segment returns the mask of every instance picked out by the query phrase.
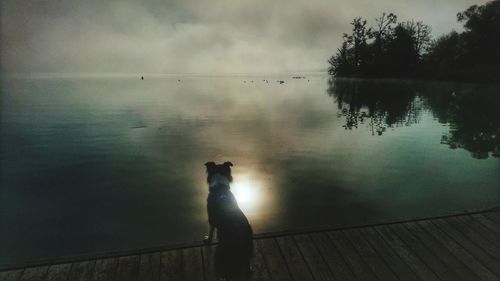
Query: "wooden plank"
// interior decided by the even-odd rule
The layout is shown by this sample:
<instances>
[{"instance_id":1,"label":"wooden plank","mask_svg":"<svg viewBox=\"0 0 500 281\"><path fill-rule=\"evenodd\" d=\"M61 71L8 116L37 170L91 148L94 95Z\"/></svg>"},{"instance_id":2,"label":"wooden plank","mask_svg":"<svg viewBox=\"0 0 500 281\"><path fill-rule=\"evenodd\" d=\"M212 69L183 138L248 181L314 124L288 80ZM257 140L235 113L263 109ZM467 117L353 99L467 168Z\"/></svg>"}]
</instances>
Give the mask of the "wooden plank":
<instances>
[{"instance_id":1,"label":"wooden plank","mask_svg":"<svg viewBox=\"0 0 500 281\"><path fill-rule=\"evenodd\" d=\"M173 280L178 281L176 280L181 280L182 274L182 251L170 250L172 251L166 251L161 253L161 263L160 280Z\"/></svg>"},{"instance_id":2,"label":"wooden plank","mask_svg":"<svg viewBox=\"0 0 500 281\"><path fill-rule=\"evenodd\" d=\"M460 280L457 275L450 270L447 265L440 260L435 254L428 249L405 228L400 224L387 226L418 256L442 281L449 281Z\"/></svg>"},{"instance_id":3,"label":"wooden plank","mask_svg":"<svg viewBox=\"0 0 500 281\"><path fill-rule=\"evenodd\" d=\"M499 253L500 245L500 236L497 235L487 227L485 226L477 220L469 216L460 216L462 217L457 217L457 220L461 221L466 226L474 231L482 237L487 241L487 244L490 244L492 248L493 246Z\"/></svg>"},{"instance_id":4,"label":"wooden plank","mask_svg":"<svg viewBox=\"0 0 500 281\"><path fill-rule=\"evenodd\" d=\"M54 265L50 266L48 270L47 277L44 279L47 281L66 281L69 275L72 265L71 263L65 263L67 264L62 264Z\"/></svg>"},{"instance_id":5,"label":"wooden plank","mask_svg":"<svg viewBox=\"0 0 500 281\"><path fill-rule=\"evenodd\" d=\"M486 216L496 223L500 225L500 214L497 212L487 212L483 214Z\"/></svg>"},{"instance_id":6,"label":"wooden plank","mask_svg":"<svg viewBox=\"0 0 500 281\"><path fill-rule=\"evenodd\" d=\"M336 280L356 281L356 279L353 273L345 261L340 253L334 245L328 235L324 231L319 233L314 233L310 235L313 242L326 263L333 274Z\"/></svg>"},{"instance_id":7,"label":"wooden plank","mask_svg":"<svg viewBox=\"0 0 500 281\"><path fill-rule=\"evenodd\" d=\"M498 224L497 224L489 218L485 216L482 214L476 214L471 216L485 226L491 230L495 235L500 236L500 225Z\"/></svg>"},{"instance_id":8,"label":"wooden plank","mask_svg":"<svg viewBox=\"0 0 500 281\"><path fill-rule=\"evenodd\" d=\"M273 238L268 238L254 241L258 246L263 256L268 270L272 280L292 280L290 275L285 261L282 255L276 242Z\"/></svg>"},{"instance_id":9,"label":"wooden plank","mask_svg":"<svg viewBox=\"0 0 500 281\"><path fill-rule=\"evenodd\" d=\"M307 235L295 235L294 239L306 262L315 280L319 281L326 280L330 281L335 279L321 255L318 251L310 237Z\"/></svg>"},{"instance_id":10,"label":"wooden plank","mask_svg":"<svg viewBox=\"0 0 500 281\"><path fill-rule=\"evenodd\" d=\"M444 221L445 220L438 219L430 221L432 223L453 239L460 245L465 249L474 257L492 272L499 278L500 276L500 267L497 261L492 258L485 252L481 248L477 246L468 239L460 232Z\"/></svg>"},{"instance_id":11,"label":"wooden plank","mask_svg":"<svg viewBox=\"0 0 500 281\"><path fill-rule=\"evenodd\" d=\"M25 269L17 269L19 270L14 270L1 272L0 279L2 281L18 281L20 278L24 270Z\"/></svg>"},{"instance_id":12,"label":"wooden plank","mask_svg":"<svg viewBox=\"0 0 500 281\"><path fill-rule=\"evenodd\" d=\"M288 266L289 271L294 280L314 280L312 275L306 263L294 241L293 236L285 236L283 237L279 237L276 239L280 248L284 258Z\"/></svg>"},{"instance_id":13,"label":"wooden plank","mask_svg":"<svg viewBox=\"0 0 500 281\"><path fill-rule=\"evenodd\" d=\"M405 227L431 251L437 256L454 272L458 279L466 281L471 280L476 280L480 278L475 274L462 262L446 248L443 244L438 241L426 231L416 223L406 223L402 225Z\"/></svg>"},{"instance_id":14,"label":"wooden plank","mask_svg":"<svg viewBox=\"0 0 500 281\"><path fill-rule=\"evenodd\" d=\"M464 248L459 244L451 237L440 229L434 224L430 221L421 221L416 223L430 235L432 236L444 246L457 258L462 261L464 265L472 271L483 280L493 281L499 279L492 272L481 263Z\"/></svg>"},{"instance_id":15,"label":"wooden plank","mask_svg":"<svg viewBox=\"0 0 500 281\"><path fill-rule=\"evenodd\" d=\"M346 262L351 269L355 276L360 280L377 280L376 276L362 259L357 252L345 235L340 231L333 231L327 233L335 246L343 256Z\"/></svg>"},{"instance_id":16,"label":"wooden plank","mask_svg":"<svg viewBox=\"0 0 500 281\"><path fill-rule=\"evenodd\" d=\"M254 241L253 246L253 258L251 261L252 272L251 273L251 280L254 281L270 281L271 279L269 272L266 266L264 258L261 252L259 247L257 245ZM209 281L207 278L205 281Z\"/></svg>"},{"instance_id":17,"label":"wooden plank","mask_svg":"<svg viewBox=\"0 0 500 281\"><path fill-rule=\"evenodd\" d=\"M384 226L374 227L383 238L392 248L399 256L413 271L420 279L425 280L431 280L435 281L439 280L437 276L397 237L390 230Z\"/></svg>"},{"instance_id":18,"label":"wooden plank","mask_svg":"<svg viewBox=\"0 0 500 281\"><path fill-rule=\"evenodd\" d=\"M398 277L400 280L411 281L418 281L419 279L411 269L383 239L378 232L373 229L368 227L368 228L357 229L365 238L373 248L382 258L386 263Z\"/></svg>"},{"instance_id":19,"label":"wooden plank","mask_svg":"<svg viewBox=\"0 0 500 281\"><path fill-rule=\"evenodd\" d=\"M94 272L93 272L91 280L94 281L110 281L115 279L118 263L118 258L108 258L104 259L101 259L97 260L95 265Z\"/></svg>"},{"instance_id":20,"label":"wooden plank","mask_svg":"<svg viewBox=\"0 0 500 281\"><path fill-rule=\"evenodd\" d=\"M118 261L118 266L116 274L116 280L123 281L129 281L136 280L138 276L139 272L140 260L140 256L138 255L131 255L133 256L128 256L120 257Z\"/></svg>"},{"instance_id":21,"label":"wooden plank","mask_svg":"<svg viewBox=\"0 0 500 281\"><path fill-rule=\"evenodd\" d=\"M210 245L202 247L202 256L203 260L204 268L205 281L217 281L220 279L217 275L215 261L216 246L214 245Z\"/></svg>"},{"instance_id":22,"label":"wooden plank","mask_svg":"<svg viewBox=\"0 0 500 281\"><path fill-rule=\"evenodd\" d=\"M154 253L144 254L140 255L139 277L138 280L143 281L153 281L153 280L157 281L159 280L160 272L160 255L159 251Z\"/></svg>"},{"instance_id":23,"label":"wooden plank","mask_svg":"<svg viewBox=\"0 0 500 281\"><path fill-rule=\"evenodd\" d=\"M362 236L359 231L355 229L345 230L344 232L345 236L349 239L354 247L363 259L377 276L381 280L398 281L398 279L391 270L385 263L381 258L370 245Z\"/></svg>"},{"instance_id":24,"label":"wooden plank","mask_svg":"<svg viewBox=\"0 0 500 281\"><path fill-rule=\"evenodd\" d=\"M95 261L82 261L84 262L73 263L69 275L68 280L74 281L78 281L91 280L91 279L95 265Z\"/></svg>"},{"instance_id":25,"label":"wooden plank","mask_svg":"<svg viewBox=\"0 0 500 281\"><path fill-rule=\"evenodd\" d=\"M465 224L457 218L453 217L446 220L446 222L453 226L457 230L460 232L471 241L479 247L481 248L487 253L495 260L500 261L499 256L500 258L500 250L493 245L483 237L474 229Z\"/></svg>"},{"instance_id":26,"label":"wooden plank","mask_svg":"<svg viewBox=\"0 0 500 281\"><path fill-rule=\"evenodd\" d=\"M252 256L250 252L246 257L233 251L236 249L225 249L219 245L215 246L210 245L203 247L203 251L198 247L195 249L200 249L200 253L202 258L202 264L200 265L200 269L195 269L197 271L201 271L201 276L205 276L205 280L219 280L223 279L232 280L250 280L252 273ZM192 262L187 259L187 255L184 258L184 266L187 266L181 275L187 280L193 280L195 277L186 276L185 272L190 272L195 271L192 267ZM255 248L255 244L251 245Z\"/></svg>"},{"instance_id":27,"label":"wooden plank","mask_svg":"<svg viewBox=\"0 0 500 281\"><path fill-rule=\"evenodd\" d=\"M45 279L48 270L48 266L40 266L42 267L38 267L26 268L24 271L21 276L20 281L41 281Z\"/></svg>"},{"instance_id":28,"label":"wooden plank","mask_svg":"<svg viewBox=\"0 0 500 281\"><path fill-rule=\"evenodd\" d=\"M183 258L182 269L182 280L197 281L201 281L204 279L203 274L203 270L202 255L201 248L197 247L182 249Z\"/></svg>"}]
</instances>

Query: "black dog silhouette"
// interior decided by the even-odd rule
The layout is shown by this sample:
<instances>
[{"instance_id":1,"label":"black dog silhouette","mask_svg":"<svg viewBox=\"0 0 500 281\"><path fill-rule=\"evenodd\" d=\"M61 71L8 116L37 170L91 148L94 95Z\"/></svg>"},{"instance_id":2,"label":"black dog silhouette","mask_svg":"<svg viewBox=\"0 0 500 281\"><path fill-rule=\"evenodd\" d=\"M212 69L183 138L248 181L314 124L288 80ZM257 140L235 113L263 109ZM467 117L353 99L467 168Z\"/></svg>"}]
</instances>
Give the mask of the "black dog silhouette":
<instances>
[{"instance_id":1,"label":"black dog silhouette","mask_svg":"<svg viewBox=\"0 0 500 281\"><path fill-rule=\"evenodd\" d=\"M209 194L207 200L207 206L209 226L209 233L205 238L205 243L210 243L213 238L214 230L217 229L218 246L216 252L216 270L221 277L228 278L247 275L251 272L249 263L253 250L253 232L248 220L239 207L235 198L230 189L230 183L232 182L231 167L234 165L230 162L226 162L222 164L217 164L213 162L205 163L207 175L207 182L209 186Z\"/></svg>"}]
</instances>

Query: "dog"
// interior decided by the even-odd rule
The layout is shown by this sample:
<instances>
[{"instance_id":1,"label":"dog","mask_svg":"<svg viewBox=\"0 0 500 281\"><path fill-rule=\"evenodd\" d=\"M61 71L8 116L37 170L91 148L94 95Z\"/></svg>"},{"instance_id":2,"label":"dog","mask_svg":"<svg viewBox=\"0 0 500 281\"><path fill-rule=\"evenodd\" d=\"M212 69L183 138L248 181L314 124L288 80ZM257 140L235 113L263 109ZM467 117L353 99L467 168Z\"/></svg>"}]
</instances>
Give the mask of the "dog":
<instances>
[{"instance_id":1,"label":"dog","mask_svg":"<svg viewBox=\"0 0 500 281\"><path fill-rule=\"evenodd\" d=\"M230 162L225 162L221 165L214 162L205 162L207 177L207 181L209 188L209 193L207 199L207 208L209 227L209 232L203 241L208 244L212 242L215 229L217 230L218 245L216 251L216 269L222 276L227 277L231 275L240 274L243 271L250 270L249 261L252 256L253 250L253 232L248 220L238 205L236 199L230 190L230 183L232 182L231 167L234 165ZM239 270L239 273L234 272Z\"/></svg>"}]
</instances>

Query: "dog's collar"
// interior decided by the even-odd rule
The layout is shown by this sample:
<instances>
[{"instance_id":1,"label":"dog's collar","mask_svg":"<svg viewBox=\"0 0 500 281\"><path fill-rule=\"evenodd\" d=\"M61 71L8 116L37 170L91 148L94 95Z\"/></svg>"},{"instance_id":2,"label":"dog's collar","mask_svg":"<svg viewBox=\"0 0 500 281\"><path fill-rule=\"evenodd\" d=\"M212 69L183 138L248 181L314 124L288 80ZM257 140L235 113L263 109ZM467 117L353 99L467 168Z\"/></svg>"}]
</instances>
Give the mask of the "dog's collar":
<instances>
[{"instance_id":1,"label":"dog's collar","mask_svg":"<svg viewBox=\"0 0 500 281\"><path fill-rule=\"evenodd\" d=\"M210 179L209 187L212 188L219 185L228 186L229 186L229 180L228 178L224 176L219 174L214 174Z\"/></svg>"}]
</instances>

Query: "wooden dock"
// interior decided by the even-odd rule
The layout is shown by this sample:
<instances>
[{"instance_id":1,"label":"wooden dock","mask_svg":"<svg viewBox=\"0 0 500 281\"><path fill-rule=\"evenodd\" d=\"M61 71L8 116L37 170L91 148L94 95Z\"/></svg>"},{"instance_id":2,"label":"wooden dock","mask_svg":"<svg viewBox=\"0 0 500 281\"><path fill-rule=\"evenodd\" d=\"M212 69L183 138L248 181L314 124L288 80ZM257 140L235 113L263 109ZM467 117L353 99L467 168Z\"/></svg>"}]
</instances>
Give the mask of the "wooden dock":
<instances>
[{"instance_id":1,"label":"wooden dock","mask_svg":"<svg viewBox=\"0 0 500 281\"><path fill-rule=\"evenodd\" d=\"M426 219L362 226L345 227L336 229L287 234L270 235L255 238L251 280L381 280L420 280L424 281L441 280L500 280L500 210L492 210L481 212ZM101 281L110 280L125 281L176 280L203 281L216 280L214 265L215 245L186 247L177 249L152 251L137 251L132 254L68 261L21 268L13 268L0 272L0 281L33 281L84 280Z\"/></svg>"}]
</instances>

